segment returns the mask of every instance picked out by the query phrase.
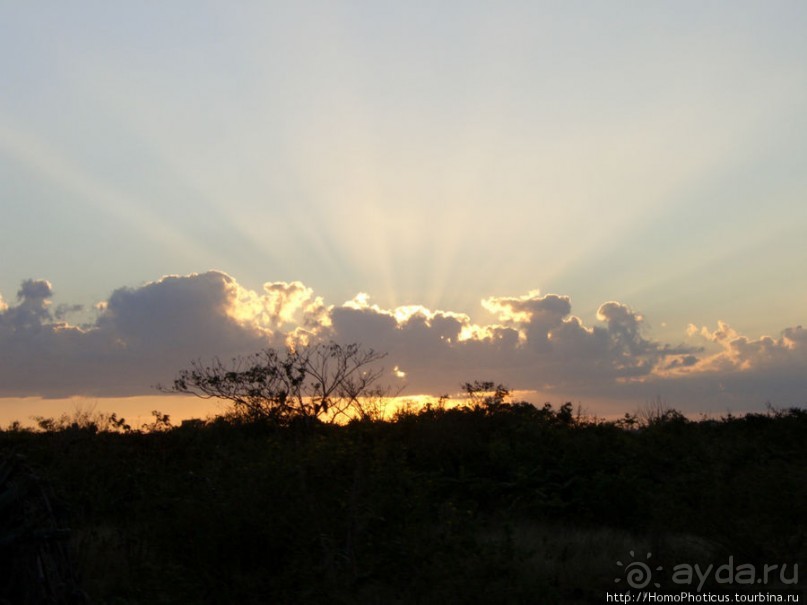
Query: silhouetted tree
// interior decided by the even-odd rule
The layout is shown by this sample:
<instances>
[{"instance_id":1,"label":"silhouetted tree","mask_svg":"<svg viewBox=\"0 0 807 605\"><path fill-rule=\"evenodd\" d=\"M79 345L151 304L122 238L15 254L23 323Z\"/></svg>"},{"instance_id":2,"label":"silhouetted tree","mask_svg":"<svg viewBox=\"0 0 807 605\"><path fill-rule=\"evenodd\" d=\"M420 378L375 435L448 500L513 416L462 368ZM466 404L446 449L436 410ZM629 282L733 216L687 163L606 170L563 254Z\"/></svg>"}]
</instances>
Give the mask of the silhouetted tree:
<instances>
[{"instance_id":1,"label":"silhouetted tree","mask_svg":"<svg viewBox=\"0 0 807 605\"><path fill-rule=\"evenodd\" d=\"M646 427L662 424L675 421L680 422L686 422L686 417L679 411L669 406L665 400L658 395L655 399L647 402L641 407L637 411L634 415L638 422L639 426Z\"/></svg>"},{"instance_id":2,"label":"silhouetted tree","mask_svg":"<svg viewBox=\"0 0 807 605\"><path fill-rule=\"evenodd\" d=\"M332 342L291 347L281 350L269 348L249 356L234 358L228 367L217 358L208 364L196 361L187 369L181 371L170 387L158 387L165 392L190 393L202 398L218 398L233 402L236 411L252 418L269 419L284 423L296 418L316 418L333 420L350 414L351 410L361 410L362 398L383 396L385 389L375 385L384 369L370 367L386 355L370 349L362 349L358 344L340 345Z\"/></svg>"},{"instance_id":3,"label":"silhouetted tree","mask_svg":"<svg viewBox=\"0 0 807 605\"><path fill-rule=\"evenodd\" d=\"M483 410L490 413L500 410L503 406L507 405L511 395L510 391L506 386L489 381L477 381L462 384L462 389L467 395L472 409L479 410Z\"/></svg>"}]
</instances>

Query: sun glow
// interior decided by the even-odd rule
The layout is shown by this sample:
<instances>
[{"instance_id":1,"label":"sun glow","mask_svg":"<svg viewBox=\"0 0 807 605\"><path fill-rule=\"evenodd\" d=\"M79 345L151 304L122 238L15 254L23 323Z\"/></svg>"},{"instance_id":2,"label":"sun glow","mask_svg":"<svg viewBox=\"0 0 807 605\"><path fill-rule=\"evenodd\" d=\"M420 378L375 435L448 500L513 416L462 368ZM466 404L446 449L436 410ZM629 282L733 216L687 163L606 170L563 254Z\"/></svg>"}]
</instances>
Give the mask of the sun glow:
<instances>
[{"instance_id":1,"label":"sun glow","mask_svg":"<svg viewBox=\"0 0 807 605\"><path fill-rule=\"evenodd\" d=\"M805 339L794 327L803 322L807 280L795 279L807 264L805 182L807 81L801 56L807 56L803 5L791 2L772 12L760 3L732 11L729 2L699 3L696 15L639 2L617 15L605 2L582 9L577 3L437 3L369 8L361 3L249 3L234 11L219 3L180 3L130 3L112 11L102 3L54 3L47 12L22 2L0 20L0 70L6 83L0 103L0 197L3 201L0 286L1 385L6 394L144 393L152 374L196 356L337 338L377 345L414 389L438 388L440 377L470 366L541 388L569 384L589 392L613 387L613 374L656 372L645 390L688 376L691 393L711 391L705 374L744 374L734 388L748 400L800 389ZM53 297L15 296L17 284L29 278L54 280ZM688 324L692 354L676 354ZM613 388L613 398L644 389Z\"/></svg>"}]
</instances>

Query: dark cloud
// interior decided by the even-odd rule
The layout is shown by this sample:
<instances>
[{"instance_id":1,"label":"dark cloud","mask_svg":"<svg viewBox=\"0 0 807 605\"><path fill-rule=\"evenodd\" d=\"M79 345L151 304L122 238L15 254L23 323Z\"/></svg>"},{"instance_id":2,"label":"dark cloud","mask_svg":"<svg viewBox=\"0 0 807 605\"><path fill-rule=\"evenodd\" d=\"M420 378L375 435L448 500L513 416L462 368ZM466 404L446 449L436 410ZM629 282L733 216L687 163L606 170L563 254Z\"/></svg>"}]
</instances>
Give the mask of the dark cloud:
<instances>
[{"instance_id":1,"label":"dark cloud","mask_svg":"<svg viewBox=\"0 0 807 605\"><path fill-rule=\"evenodd\" d=\"M462 382L477 379L497 380L517 389L540 391L543 395L594 401L605 399L633 402L661 396L684 409L696 410L722 403L736 409L770 399L791 406L807 391L807 331L799 327L788 328L777 338L749 339L722 323L713 331L689 327L690 345L670 345L648 337L643 316L622 303L611 301L599 306L596 325L588 326L572 313L571 300L565 296L532 292L520 297L490 297L481 303L491 315L491 323L475 324L467 315L412 306L386 310L371 304L364 294L340 306L328 306L301 282L268 282L259 293L244 289L228 274L212 271L188 276L169 276L139 287L117 289L98 308L98 318L89 326L73 326L63 320L78 307L59 306L51 310L52 288L46 280L26 280L20 288L16 305L0 302L0 395L61 397L75 395L115 396L153 393L153 384L167 381L196 358L229 357L283 344L288 338L321 339L355 342L389 354L385 363L394 382L393 367L405 371L408 394L454 392Z\"/></svg>"},{"instance_id":2,"label":"dark cloud","mask_svg":"<svg viewBox=\"0 0 807 605\"><path fill-rule=\"evenodd\" d=\"M188 277L170 276L138 288L122 288L112 293L97 322L98 328L131 350L144 351L170 349L195 355L197 351L209 351L214 344L224 353L248 344L257 345L259 341L244 338L252 335L229 313L238 298L238 286L232 278L222 273L210 272Z\"/></svg>"},{"instance_id":3,"label":"dark cloud","mask_svg":"<svg viewBox=\"0 0 807 605\"><path fill-rule=\"evenodd\" d=\"M364 300L362 304L351 303L331 311L331 337L346 341L356 340L388 352L396 365L408 372L413 389L432 391L454 389L461 382L484 374L498 380L508 380L521 388L542 390L573 387L594 390L623 379L647 377L665 360L669 363L682 356L693 356L698 348L670 346L648 340L642 336L642 317L620 303L607 303L600 308L599 317L607 325L587 328L579 318L571 315L571 304L568 297L551 294L542 296L535 292L517 298L493 297L482 302L499 323L483 326L473 325L467 316L423 309L405 313L400 310L384 310L370 305Z\"/></svg>"},{"instance_id":4,"label":"dark cloud","mask_svg":"<svg viewBox=\"0 0 807 605\"><path fill-rule=\"evenodd\" d=\"M83 305L60 304L54 309L53 313L54 317L58 320L65 320L68 316L76 314L81 313L84 309Z\"/></svg>"},{"instance_id":5,"label":"dark cloud","mask_svg":"<svg viewBox=\"0 0 807 605\"><path fill-rule=\"evenodd\" d=\"M16 296L19 302L17 306L5 309L0 316L0 329L4 328L8 330L16 331L36 329L43 323L51 319L50 310L50 299L53 295L51 284L44 280L34 280L24 280ZM0 310L6 305L2 304Z\"/></svg>"},{"instance_id":6,"label":"dark cloud","mask_svg":"<svg viewBox=\"0 0 807 605\"><path fill-rule=\"evenodd\" d=\"M272 334L239 321L231 312L237 301L240 288L230 276L216 272L184 277L167 277L139 288L124 288L114 291L107 302L100 304L97 323L86 329L55 321L49 310L50 286L45 282L25 282L20 291L20 304L6 309L0 315L0 394L7 396L38 395L52 397L77 395L118 396L149 393L156 382L170 380L176 370L200 356L230 356L257 349L271 342Z\"/></svg>"}]
</instances>

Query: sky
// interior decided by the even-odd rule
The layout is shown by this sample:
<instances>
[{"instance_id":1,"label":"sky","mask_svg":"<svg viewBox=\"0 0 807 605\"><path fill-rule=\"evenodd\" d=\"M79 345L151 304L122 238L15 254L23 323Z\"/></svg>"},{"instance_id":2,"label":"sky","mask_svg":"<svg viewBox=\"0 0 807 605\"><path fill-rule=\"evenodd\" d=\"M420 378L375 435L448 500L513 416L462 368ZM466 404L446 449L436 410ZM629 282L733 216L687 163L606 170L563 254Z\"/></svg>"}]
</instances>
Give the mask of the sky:
<instances>
[{"instance_id":1,"label":"sky","mask_svg":"<svg viewBox=\"0 0 807 605\"><path fill-rule=\"evenodd\" d=\"M807 404L807 244L807 5L802 2L206 2L0 2L0 422L93 400L103 409L148 409L160 395L153 389L197 358L246 354L296 337L354 342L386 352L389 379L409 393L451 394L466 380L493 380L531 394L536 401L578 402L595 413L625 412L658 397L688 413L720 413Z\"/></svg>"}]
</instances>

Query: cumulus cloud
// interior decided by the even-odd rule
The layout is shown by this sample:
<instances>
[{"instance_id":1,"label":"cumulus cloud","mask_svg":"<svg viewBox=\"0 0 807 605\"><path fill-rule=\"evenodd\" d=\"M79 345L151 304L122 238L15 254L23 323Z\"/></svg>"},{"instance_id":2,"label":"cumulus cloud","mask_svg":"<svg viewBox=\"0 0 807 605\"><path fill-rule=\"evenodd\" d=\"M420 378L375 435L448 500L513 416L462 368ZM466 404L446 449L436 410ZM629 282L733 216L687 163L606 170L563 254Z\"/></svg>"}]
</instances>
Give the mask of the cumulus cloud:
<instances>
[{"instance_id":1,"label":"cumulus cloud","mask_svg":"<svg viewBox=\"0 0 807 605\"><path fill-rule=\"evenodd\" d=\"M10 308L6 305L2 316L2 322L11 329L20 329L33 328L50 319L50 313L49 308L51 303L52 291L51 285L48 281L28 279L23 282L17 294L17 298L19 302L17 306Z\"/></svg>"},{"instance_id":2,"label":"cumulus cloud","mask_svg":"<svg viewBox=\"0 0 807 605\"><path fill-rule=\"evenodd\" d=\"M0 394L7 396L39 395L53 397L76 395L130 395L148 393L153 383L170 379L174 371L200 356L229 356L260 348L271 342L272 332L240 320L234 310L238 307L239 285L230 277L218 271L184 277L170 276L137 288L122 288L113 292L108 300L98 306L99 314L95 324L88 327L72 326L57 319L50 309L51 286L45 281L25 281L18 295L19 304L8 308L0 314Z\"/></svg>"},{"instance_id":3,"label":"cumulus cloud","mask_svg":"<svg viewBox=\"0 0 807 605\"><path fill-rule=\"evenodd\" d=\"M536 290L518 298L506 297L490 297L482 301L482 306L497 316L498 320L509 326L519 327L522 337L530 342L531 347L537 350L546 350L550 347L549 338L553 330L559 327L571 311L571 304L568 297L551 294L546 296L540 296L540 292Z\"/></svg>"},{"instance_id":4,"label":"cumulus cloud","mask_svg":"<svg viewBox=\"0 0 807 605\"><path fill-rule=\"evenodd\" d=\"M774 397L791 406L806 389L807 331L799 327L788 328L778 337L747 338L722 322L713 330L689 326L687 345L664 344L648 336L644 316L622 303L610 300L599 307L593 326L573 314L570 297L531 291L522 296L485 298L480 304L489 314L489 322L476 323L466 314L411 305L384 310L363 293L340 305L330 306L301 282L267 282L259 292L247 289L226 273L212 271L198 275L170 276L136 287L120 288L97 306L98 318L89 326L72 326L64 319L79 308L61 305L52 308L53 289L47 280L26 280L18 291L16 305L0 301L0 396L39 395L53 397L77 395L115 396L153 393L152 384L167 382L194 359L227 358L295 340L331 339L342 342L354 342L388 353L389 382L406 381L408 394L454 392L462 382L475 379L494 379L515 388L566 398L644 400L660 395L682 408L706 401L725 401L734 408Z\"/></svg>"},{"instance_id":5,"label":"cumulus cloud","mask_svg":"<svg viewBox=\"0 0 807 605\"><path fill-rule=\"evenodd\" d=\"M712 330L706 327L698 328L691 324L687 333L692 337L697 337L720 346L720 350L716 353L705 357L681 370L682 374L745 373L751 374L763 371L767 373L799 369L803 374L807 366L807 331L801 326L790 327L782 331L778 338L768 336L752 339L742 335L725 322L719 321L716 329Z\"/></svg>"},{"instance_id":6,"label":"cumulus cloud","mask_svg":"<svg viewBox=\"0 0 807 605\"><path fill-rule=\"evenodd\" d=\"M278 331L287 330L298 334L308 331L316 333L320 327L329 325L328 310L321 297L315 296L312 289L297 281L290 283L280 281L264 283L263 295L237 286L236 303L231 305L230 313L239 319L265 329Z\"/></svg>"},{"instance_id":7,"label":"cumulus cloud","mask_svg":"<svg viewBox=\"0 0 807 605\"><path fill-rule=\"evenodd\" d=\"M406 370L419 389L444 389L482 373L524 388L549 390L572 386L579 390L627 380L638 380L651 376L659 365L697 353L697 347L674 347L645 339L642 335L642 317L619 303L606 303L600 309L598 316L605 326L586 327L580 318L572 315L569 297L533 291L521 297L493 297L483 300L482 304L494 317L494 322L486 325L474 325L467 315L412 307L385 310L369 303L369 298L363 294L331 311L331 337L341 340L358 340L388 351L400 368Z\"/></svg>"}]
</instances>

